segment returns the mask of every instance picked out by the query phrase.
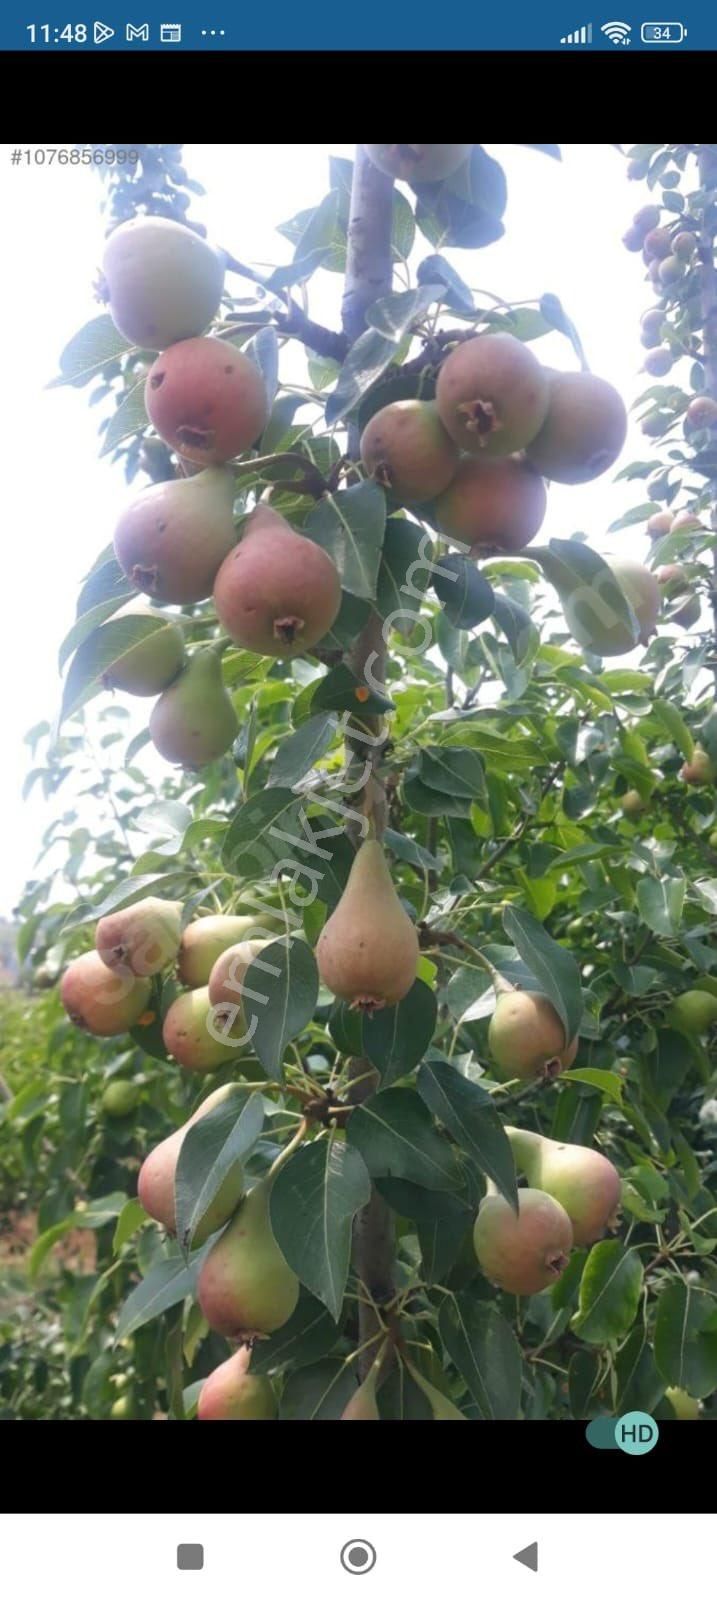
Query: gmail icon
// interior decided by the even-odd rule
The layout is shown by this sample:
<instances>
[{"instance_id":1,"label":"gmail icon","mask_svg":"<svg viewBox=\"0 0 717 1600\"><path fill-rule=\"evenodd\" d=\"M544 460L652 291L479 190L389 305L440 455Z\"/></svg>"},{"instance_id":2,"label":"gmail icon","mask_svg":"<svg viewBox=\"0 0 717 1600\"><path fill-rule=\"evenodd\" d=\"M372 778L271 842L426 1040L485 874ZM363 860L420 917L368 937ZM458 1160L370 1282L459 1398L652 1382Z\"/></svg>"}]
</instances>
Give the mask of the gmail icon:
<instances>
[{"instance_id":1,"label":"gmail icon","mask_svg":"<svg viewBox=\"0 0 717 1600\"><path fill-rule=\"evenodd\" d=\"M145 42L149 42L149 24L146 22L136 26L130 23L126 23L126 41L141 40Z\"/></svg>"}]
</instances>

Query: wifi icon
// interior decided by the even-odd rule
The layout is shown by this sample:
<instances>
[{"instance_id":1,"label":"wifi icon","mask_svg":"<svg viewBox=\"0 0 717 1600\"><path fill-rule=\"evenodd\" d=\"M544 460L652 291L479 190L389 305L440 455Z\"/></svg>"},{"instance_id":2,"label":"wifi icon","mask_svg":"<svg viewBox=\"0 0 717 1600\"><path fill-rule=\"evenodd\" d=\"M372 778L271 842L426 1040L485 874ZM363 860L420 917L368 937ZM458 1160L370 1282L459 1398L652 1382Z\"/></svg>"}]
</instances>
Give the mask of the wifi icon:
<instances>
[{"instance_id":1,"label":"wifi icon","mask_svg":"<svg viewBox=\"0 0 717 1600\"><path fill-rule=\"evenodd\" d=\"M621 21L610 21L601 26L601 30L610 40L614 45L626 45L630 44L631 25Z\"/></svg>"}]
</instances>

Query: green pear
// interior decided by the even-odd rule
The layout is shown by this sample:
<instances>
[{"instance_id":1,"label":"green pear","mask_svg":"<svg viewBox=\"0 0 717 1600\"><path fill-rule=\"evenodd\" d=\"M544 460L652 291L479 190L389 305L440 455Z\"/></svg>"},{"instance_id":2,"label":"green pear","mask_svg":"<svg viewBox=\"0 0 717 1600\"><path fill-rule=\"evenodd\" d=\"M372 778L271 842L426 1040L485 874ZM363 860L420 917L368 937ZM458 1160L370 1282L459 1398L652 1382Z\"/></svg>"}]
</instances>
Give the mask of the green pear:
<instances>
[{"instance_id":1,"label":"green pear","mask_svg":"<svg viewBox=\"0 0 717 1600\"><path fill-rule=\"evenodd\" d=\"M163 1039L166 1050L184 1069L202 1073L211 1072L237 1054L244 1040L241 1021L238 1025L234 1007L212 1007L206 986L179 995L169 1007L163 1022Z\"/></svg>"},{"instance_id":2,"label":"green pear","mask_svg":"<svg viewBox=\"0 0 717 1600\"><path fill-rule=\"evenodd\" d=\"M203 1314L212 1329L228 1338L246 1340L271 1333L286 1323L296 1309L299 1293L299 1280L287 1264L274 1238L269 1217L270 1180L264 1178L247 1196L235 1217L210 1251L201 1268L198 1285L198 1299Z\"/></svg>"},{"instance_id":3,"label":"green pear","mask_svg":"<svg viewBox=\"0 0 717 1600\"><path fill-rule=\"evenodd\" d=\"M270 1381L267 1377L254 1375L247 1370L251 1352L247 1347L243 1347L212 1372L203 1385L198 1398L197 1416L199 1421L242 1420L273 1420L277 1415L277 1401Z\"/></svg>"},{"instance_id":4,"label":"green pear","mask_svg":"<svg viewBox=\"0 0 717 1600\"><path fill-rule=\"evenodd\" d=\"M363 1380L342 1411L341 1420L354 1420L369 1421L381 1420L377 1402L377 1383L383 1367L384 1349L382 1349Z\"/></svg>"},{"instance_id":5,"label":"green pear","mask_svg":"<svg viewBox=\"0 0 717 1600\"><path fill-rule=\"evenodd\" d=\"M140 1086L126 1080L116 1080L109 1083L104 1090L101 1101L101 1109L108 1116L112 1118L122 1118L128 1115L137 1107L141 1094Z\"/></svg>"},{"instance_id":6,"label":"green pear","mask_svg":"<svg viewBox=\"0 0 717 1600\"><path fill-rule=\"evenodd\" d=\"M116 558L131 583L163 604L187 604L210 597L217 572L236 541L233 513L234 497L234 476L222 466L210 466L190 477L155 483L147 487L125 510L115 530L114 547Z\"/></svg>"},{"instance_id":7,"label":"green pear","mask_svg":"<svg viewBox=\"0 0 717 1600\"><path fill-rule=\"evenodd\" d=\"M146 1212L172 1235L176 1232L175 1178L180 1151L188 1130L217 1106L236 1096L242 1096L243 1092L238 1084L225 1084L205 1098L188 1120L152 1150L145 1159L139 1172L137 1191L140 1202ZM243 1173L239 1163L230 1168L194 1234L193 1248L198 1248L213 1233L225 1225L237 1207L244 1191Z\"/></svg>"},{"instance_id":8,"label":"green pear","mask_svg":"<svg viewBox=\"0 0 717 1600\"><path fill-rule=\"evenodd\" d=\"M125 1033L136 1025L146 1011L150 1000L151 984L147 978L137 977L126 968L109 970L96 951L90 951L76 958L66 969L61 982L60 995L63 1006L74 1024L97 1037L109 1037Z\"/></svg>"},{"instance_id":9,"label":"green pear","mask_svg":"<svg viewBox=\"0 0 717 1600\"><path fill-rule=\"evenodd\" d=\"M222 915L218 914L201 917L188 924L183 933L179 951L177 971L180 982L190 988L208 985L213 970L220 957L231 947L266 932L265 926L258 916L244 915Z\"/></svg>"},{"instance_id":10,"label":"green pear","mask_svg":"<svg viewBox=\"0 0 717 1600\"><path fill-rule=\"evenodd\" d=\"M704 1035L717 1020L717 997L706 991L691 988L675 997L665 1015L668 1025L689 1035Z\"/></svg>"},{"instance_id":11,"label":"green pear","mask_svg":"<svg viewBox=\"0 0 717 1600\"><path fill-rule=\"evenodd\" d=\"M646 645L656 630L656 624L660 611L662 598L659 584L654 574L641 563L629 557L606 555L604 559L616 578L636 617L640 626L639 641Z\"/></svg>"},{"instance_id":12,"label":"green pear","mask_svg":"<svg viewBox=\"0 0 717 1600\"><path fill-rule=\"evenodd\" d=\"M578 1145L561 1143L531 1131L506 1126L517 1169L526 1177L531 1188L543 1191L561 1203L570 1218L575 1245L592 1244L601 1238L614 1219L620 1202L621 1186L620 1176L611 1162L598 1151Z\"/></svg>"},{"instance_id":13,"label":"green pear","mask_svg":"<svg viewBox=\"0 0 717 1600\"><path fill-rule=\"evenodd\" d=\"M219 619L235 643L258 654L288 658L311 649L329 631L340 609L341 583L336 566L321 545L294 531L282 515L262 503L248 520L240 543L229 553L218 572L214 586L214 602Z\"/></svg>"},{"instance_id":14,"label":"green pear","mask_svg":"<svg viewBox=\"0 0 717 1600\"><path fill-rule=\"evenodd\" d=\"M362 461L367 473L402 503L419 503L432 500L447 489L457 469L459 457L458 448L443 426L434 403L415 399L397 400L382 408L372 416L363 431L360 443Z\"/></svg>"},{"instance_id":15,"label":"green pear","mask_svg":"<svg viewBox=\"0 0 717 1600\"><path fill-rule=\"evenodd\" d=\"M213 647L203 647L195 652L177 679L163 693L153 708L149 724L150 735L155 747L167 761L190 768L197 768L217 759L228 751L239 733L239 723L231 698L224 685L220 659Z\"/></svg>"},{"instance_id":16,"label":"green pear","mask_svg":"<svg viewBox=\"0 0 717 1600\"><path fill-rule=\"evenodd\" d=\"M415 981L419 947L415 928L401 904L393 884L381 845L377 840L365 840L356 854L340 901L321 932L316 949L316 957L321 979L333 994L358 1009L370 1013L386 1005L395 1005L407 994Z\"/></svg>"},{"instance_id":17,"label":"green pear","mask_svg":"<svg viewBox=\"0 0 717 1600\"><path fill-rule=\"evenodd\" d=\"M237 1006L241 1014L244 979L250 967L272 941L264 939L248 939L232 946L222 954L212 968L208 988L209 998L212 1005ZM255 976L253 993L261 993L261 970ZM268 976L274 975L269 971Z\"/></svg>"},{"instance_id":18,"label":"green pear","mask_svg":"<svg viewBox=\"0 0 717 1600\"><path fill-rule=\"evenodd\" d=\"M670 1387L665 1390L665 1396L673 1410L677 1419L682 1420L700 1420L701 1410L700 1402L683 1389L676 1387Z\"/></svg>"},{"instance_id":19,"label":"green pear","mask_svg":"<svg viewBox=\"0 0 717 1600\"><path fill-rule=\"evenodd\" d=\"M432 1413L432 1420L464 1421L468 1420L449 1398L427 1380L420 1372L418 1368L404 1357L404 1363L414 1381L429 1401Z\"/></svg>"},{"instance_id":20,"label":"green pear","mask_svg":"<svg viewBox=\"0 0 717 1600\"><path fill-rule=\"evenodd\" d=\"M535 1294L555 1283L566 1267L573 1242L572 1224L564 1207L550 1195L534 1188L518 1190L519 1209L518 1216L508 1201L498 1193L488 1193L481 1203L474 1229L474 1244L477 1258L484 1275L505 1292L520 1295Z\"/></svg>"},{"instance_id":21,"label":"green pear","mask_svg":"<svg viewBox=\"0 0 717 1600\"><path fill-rule=\"evenodd\" d=\"M638 815L647 809L647 803L643 798L639 791L635 789L629 789L622 796L620 802L620 806L623 813L626 817L633 817Z\"/></svg>"},{"instance_id":22,"label":"green pear","mask_svg":"<svg viewBox=\"0 0 717 1600\"><path fill-rule=\"evenodd\" d=\"M182 902L169 902L150 896L100 919L96 931L96 950L108 968L127 968L137 976L150 977L159 972L176 957L181 937Z\"/></svg>"},{"instance_id":23,"label":"green pear","mask_svg":"<svg viewBox=\"0 0 717 1600\"><path fill-rule=\"evenodd\" d=\"M192 229L167 218L138 215L116 227L106 243L103 260L103 272L113 322L130 343L147 350L162 350L177 341L202 333L219 309L226 267L221 256Z\"/></svg>"},{"instance_id":24,"label":"green pear","mask_svg":"<svg viewBox=\"0 0 717 1600\"><path fill-rule=\"evenodd\" d=\"M174 680L183 666L185 658L183 633L176 623L147 607L132 602L117 614L117 621L129 616L149 619L156 625L142 638L127 647L102 673L102 683L106 689L119 689L137 696L147 697L157 695Z\"/></svg>"},{"instance_id":25,"label":"green pear","mask_svg":"<svg viewBox=\"0 0 717 1600\"><path fill-rule=\"evenodd\" d=\"M488 1044L494 1062L506 1079L519 1078L525 1080L552 1078L573 1062L577 1053L577 1039L566 1041L563 1023L546 996L519 989L499 993L488 1031Z\"/></svg>"}]
</instances>

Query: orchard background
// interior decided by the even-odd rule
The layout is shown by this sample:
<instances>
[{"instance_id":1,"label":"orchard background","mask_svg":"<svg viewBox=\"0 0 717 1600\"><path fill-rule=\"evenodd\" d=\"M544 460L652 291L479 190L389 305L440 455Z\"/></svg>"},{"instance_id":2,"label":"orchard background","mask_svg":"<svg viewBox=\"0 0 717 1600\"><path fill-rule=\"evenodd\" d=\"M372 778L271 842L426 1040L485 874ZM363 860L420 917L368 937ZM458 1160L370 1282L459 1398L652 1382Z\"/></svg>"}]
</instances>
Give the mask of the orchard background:
<instances>
[{"instance_id":1,"label":"orchard background","mask_svg":"<svg viewBox=\"0 0 717 1600\"><path fill-rule=\"evenodd\" d=\"M559 1418L643 1409L664 1417L712 1415L717 1369L714 1017L717 1013L717 860L714 533L717 324L715 152L712 147L648 146L610 150L616 226L595 207L595 239L576 242L569 206L560 207L559 149L481 149L439 183L394 183L364 155L328 155L327 195L315 205L296 179L297 215L279 224L275 267L254 246L250 214L223 216L211 237L230 256L216 332L257 365L271 406L266 428L236 466L236 519L261 496L332 557L342 580L341 612L316 651L281 661L229 644L220 660L240 729L230 751L197 771L162 763L147 739L147 702L106 693L101 676L148 625L114 617L135 593L112 556L112 530L145 485L176 482L176 460L147 422L144 381L157 353L129 346L101 305L60 354L58 382L95 409L107 482L93 570L83 574L75 623L53 612L64 677L61 714L53 678L43 685L48 714L27 736L33 758L24 795L42 793L49 816L38 861L19 905L18 969L7 955L0 1054L0 1401L4 1417L194 1417L203 1381L234 1348L202 1318L195 1290L208 1245L184 1250L229 1157L241 1158L247 1189L275 1170L271 1226L301 1287L295 1311L251 1352L251 1374L269 1381L280 1418L340 1418L367 1381L382 1417ZM448 550L431 504L401 506L354 464L370 417L393 400L432 398L439 369L465 335L511 334L548 367L618 379L602 355L626 258L647 320L633 332L634 378L622 396L637 423L619 460L585 490L549 485L546 521L525 548L437 566ZM149 1014L128 1034L102 1040L74 1028L58 1000L59 975L93 944L97 919L152 895L184 905L186 920L244 911L247 898L299 917L252 1045L205 1078L168 1060L160 1023L178 993L171 964L154 980ZM487 1180L516 1203L509 1126L604 1154L621 1174L621 1220L605 1238L576 1246L552 1288L519 1297L493 1285L472 1248L473 1223ZM422 945L416 982L401 1003L363 1018L318 984L312 952L345 887L362 814L383 839L392 880ZM95 279L103 233L139 212L201 225L204 199L179 146L149 146L98 180L78 171L85 209L103 208L95 259L71 261L76 278ZM578 1046L573 1066L545 1082L500 1075L487 1037L495 977L545 996ZM241 1088L196 1141L186 1180L179 1242L148 1218L135 1197L140 1164L213 1090L230 1081ZM511 257L511 164L559 202L548 220L553 278L547 293L540 235L518 271ZM295 849L304 884L263 849L273 823L296 840L302 808L317 830L335 827L340 797L356 813L334 837L317 894L309 893L311 853ZM661 568L657 632L629 607L653 604L654 584L626 598L599 553ZM176 610L190 655L220 634L210 599ZM372 775L344 798L364 754L360 734L371 734ZM44 375L55 361L52 317L41 319ZM587 327L578 314L587 282L594 305ZM76 495L86 466L78 448L71 462ZM365 699L363 667L374 650L374 685ZM263 147L250 156L259 193ZM383 672L385 618L393 618Z\"/></svg>"}]
</instances>

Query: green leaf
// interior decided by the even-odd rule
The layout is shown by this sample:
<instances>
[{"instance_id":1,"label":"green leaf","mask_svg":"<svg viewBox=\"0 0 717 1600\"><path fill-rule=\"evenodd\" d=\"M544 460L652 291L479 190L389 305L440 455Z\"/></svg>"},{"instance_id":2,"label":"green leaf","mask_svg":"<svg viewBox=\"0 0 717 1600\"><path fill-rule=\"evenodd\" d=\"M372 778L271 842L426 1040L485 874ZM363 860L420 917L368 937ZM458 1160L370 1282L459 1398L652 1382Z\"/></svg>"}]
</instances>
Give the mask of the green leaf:
<instances>
[{"instance_id":1,"label":"green leaf","mask_svg":"<svg viewBox=\"0 0 717 1600\"><path fill-rule=\"evenodd\" d=\"M675 1277L661 1291L658 1302L655 1330L655 1357L658 1369L668 1385L684 1389L695 1398L705 1398L717 1388L717 1326L714 1298L701 1290Z\"/></svg>"},{"instance_id":2,"label":"green leaf","mask_svg":"<svg viewBox=\"0 0 717 1600\"><path fill-rule=\"evenodd\" d=\"M396 346L393 340L379 333L373 328L369 328L354 343L342 366L336 388L328 398L325 409L325 419L328 426L333 425L356 407L362 397L393 361L396 351Z\"/></svg>"},{"instance_id":3,"label":"green leaf","mask_svg":"<svg viewBox=\"0 0 717 1600\"><path fill-rule=\"evenodd\" d=\"M288 1322L269 1338L258 1342L252 1354L252 1371L258 1373L271 1372L288 1364L293 1370L312 1363L329 1353L336 1343L339 1332L336 1324L323 1305L302 1288L297 1308Z\"/></svg>"},{"instance_id":4,"label":"green leaf","mask_svg":"<svg viewBox=\"0 0 717 1600\"><path fill-rule=\"evenodd\" d=\"M102 602L78 617L63 641L58 654L58 666L61 673L67 661L84 640L106 621L124 604L127 596L119 592L118 594ZM127 584L129 591L134 593Z\"/></svg>"},{"instance_id":5,"label":"green leaf","mask_svg":"<svg viewBox=\"0 0 717 1600\"><path fill-rule=\"evenodd\" d=\"M591 1249L584 1270L580 1288L579 1309L571 1324L576 1334L584 1341L591 1344L603 1344L623 1338L631 1327L637 1312L643 1280L643 1266L635 1250L625 1248L619 1240L599 1242Z\"/></svg>"},{"instance_id":6,"label":"green leaf","mask_svg":"<svg viewBox=\"0 0 717 1600\"><path fill-rule=\"evenodd\" d=\"M374 482L367 481L324 497L310 512L302 531L328 553L340 573L342 588L359 598L375 599L386 521L386 502L384 493Z\"/></svg>"},{"instance_id":7,"label":"green leaf","mask_svg":"<svg viewBox=\"0 0 717 1600\"><path fill-rule=\"evenodd\" d=\"M397 1005L383 1008L363 1019L363 1048L367 1057L380 1072L384 1089L409 1072L421 1060L432 1039L437 1017L437 1002L433 991L418 978L404 999Z\"/></svg>"},{"instance_id":8,"label":"green leaf","mask_svg":"<svg viewBox=\"0 0 717 1600\"><path fill-rule=\"evenodd\" d=\"M284 1057L288 1043L297 1036L312 1018L316 1005L319 981L314 955L309 946L299 938L286 941L278 940L267 946L252 962L242 983L242 1007L254 1051L270 1077L277 1081L281 1080Z\"/></svg>"},{"instance_id":9,"label":"green leaf","mask_svg":"<svg viewBox=\"0 0 717 1600\"><path fill-rule=\"evenodd\" d=\"M485 782L485 769L480 755L470 747L428 745L420 753L418 771L419 780L425 786L436 790L442 795L451 795L477 803L483 809L487 809L488 803Z\"/></svg>"},{"instance_id":10,"label":"green leaf","mask_svg":"<svg viewBox=\"0 0 717 1600\"><path fill-rule=\"evenodd\" d=\"M382 715L394 709L393 702L361 682L344 662L331 669L318 683L310 699L311 713L321 710L350 711L360 720L362 716Z\"/></svg>"},{"instance_id":11,"label":"green leaf","mask_svg":"<svg viewBox=\"0 0 717 1600\"><path fill-rule=\"evenodd\" d=\"M105 688L103 677L106 672L139 642L174 626L173 622L158 613L157 616L129 616L110 621L95 630L78 648L69 669L64 687L61 711L61 722Z\"/></svg>"},{"instance_id":12,"label":"green leaf","mask_svg":"<svg viewBox=\"0 0 717 1600\"><path fill-rule=\"evenodd\" d=\"M618 1074L602 1069L587 1068L570 1070L569 1077L570 1082L582 1082L598 1089L617 1106L621 1105L624 1091L624 1081Z\"/></svg>"},{"instance_id":13,"label":"green leaf","mask_svg":"<svg viewBox=\"0 0 717 1600\"><path fill-rule=\"evenodd\" d=\"M176 1234L184 1251L191 1250L193 1239L225 1181L258 1139L263 1126L264 1112L262 1097L257 1091L248 1095L238 1086L231 1086L236 1091L191 1125L182 1141L175 1171Z\"/></svg>"},{"instance_id":14,"label":"green leaf","mask_svg":"<svg viewBox=\"0 0 717 1600\"><path fill-rule=\"evenodd\" d=\"M691 732L676 706L661 699L654 700L653 710L660 720L686 761L690 761L694 752L694 741Z\"/></svg>"},{"instance_id":15,"label":"green leaf","mask_svg":"<svg viewBox=\"0 0 717 1600\"><path fill-rule=\"evenodd\" d=\"M442 602L445 616L452 627L470 630L489 617L494 612L496 601L495 591L473 562L461 555L453 553L440 557L432 576L432 585L438 598Z\"/></svg>"},{"instance_id":16,"label":"green leaf","mask_svg":"<svg viewBox=\"0 0 717 1600\"><path fill-rule=\"evenodd\" d=\"M528 612L509 596L496 595L493 610L493 620L505 635L517 667L523 667L532 662L537 654L540 644L540 635Z\"/></svg>"},{"instance_id":17,"label":"green leaf","mask_svg":"<svg viewBox=\"0 0 717 1600\"><path fill-rule=\"evenodd\" d=\"M639 881L637 887L637 904L640 915L647 926L658 935L668 937L674 936L679 929L686 890L686 880L681 877L667 877L660 879L645 875Z\"/></svg>"},{"instance_id":18,"label":"green leaf","mask_svg":"<svg viewBox=\"0 0 717 1600\"><path fill-rule=\"evenodd\" d=\"M576 1351L571 1357L568 1368L568 1393L571 1413L574 1418L581 1420L591 1417L594 1409L590 1403L600 1377L601 1363L597 1352L589 1350Z\"/></svg>"},{"instance_id":19,"label":"green leaf","mask_svg":"<svg viewBox=\"0 0 717 1600\"><path fill-rule=\"evenodd\" d=\"M438 857L411 838L388 827L384 832L383 841L386 848L399 859L417 867L423 872L433 870L440 872L442 865Z\"/></svg>"},{"instance_id":20,"label":"green leaf","mask_svg":"<svg viewBox=\"0 0 717 1600\"><path fill-rule=\"evenodd\" d=\"M431 243L471 249L483 247L501 237L504 231L500 218L505 208L507 191L503 169L478 145L474 145L470 159L441 183L425 183L414 186L417 194L416 223Z\"/></svg>"},{"instance_id":21,"label":"green leaf","mask_svg":"<svg viewBox=\"0 0 717 1600\"><path fill-rule=\"evenodd\" d=\"M100 457L105 456L115 449L125 439L141 432L150 425L145 404L145 384L143 380L129 391L116 410L104 435Z\"/></svg>"},{"instance_id":22,"label":"green leaf","mask_svg":"<svg viewBox=\"0 0 717 1600\"><path fill-rule=\"evenodd\" d=\"M408 1088L390 1088L381 1092L353 1111L347 1127L347 1140L359 1150L372 1177L402 1178L430 1189L452 1189L455 1185L456 1173L450 1147L435 1129L430 1115L418 1094Z\"/></svg>"},{"instance_id":23,"label":"green leaf","mask_svg":"<svg viewBox=\"0 0 717 1600\"><path fill-rule=\"evenodd\" d=\"M447 1353L465 1380L483 1420L515 1420L519 1414L522 1374L521 1351L512 1329L494 1306L474 1299L465 1292L458 1295L444 1298L439 1313L439 1332Z\"/></svg>"},{"instance_id":24,"label":"green leaf","mask_svg":"<svg viewBox=\"0 0 717 1600\"><path fill-rule=\"evenodd\" d=\"M366 315L367 323L380 334L392 339L396 345L411 328L412 324L420 318L425 310L439 298L439 291L434 283L411 290L391 292L369 306Z\"/></svg>"},{"instance_id":25,"label":"green leaf","mask_svg":"<svg viewBox=\"0 0 717 1600\"><path fill-rule=\"evenodd\" d=\"M270 1205L271 1225L278 1245L292 1270L337 1321L342 1308L350 1259L352 1222L356 1212L368 1203L371 1190L369 1175L358 1151L334 1138L320 1138L298 1150L277 1175L273 1183Z\"/></svg>"},{"instance_id":26,"label":"green leaf","mask_svg":"<svg viewBox=\"0 0 717 1600\"><path fill-rule=\"evenodd\" d=\"M623 655L636 647L639 635L639 626L632 610L610 567L596 551L580 541L551 539L547 547L531 548L532 559L539 563L557 591L562 604L567 626L574 639L583 647L600 656Z\"/></svg>"},{"instance_id":27,"label":"green leaf","mask_svg":"<svg viewBox=\"0 0 717 1600\"><path fill-rule=\"evenodd\" d=\"M418 284L436 283L442 288L441 298L444 304L459 312L473 313L475 309L472 291L448 261L441 254L429 254L418 265L416 276Z\"/></svg>"},{"instance_id":28,"label":"green leaf","mask_svg":"<svg viewBox=\"0 0 717 1600\"><path fill-rule=\"evenodd\" d=\"M341 1360L323 1360L315 1365L303 1367L289 1376L282 1392L280 1411L280 1420L338 1420L349 1400L356 1390L355 1368Z\"/></svg>"},{"instance_id":29,"label":"green leaf","mask_svg":"<svg viewBox=\"0 0 717 1600\"><path fill-rule=\"evenodd\" d=\"M264 381L268 408L273 405L278 385L279 348L276 329L272 326L266 326L259 329L246 348L246 353L259 369Z\"/></svg>"},{"instance_id":30,"label":"green leaf","mask_svg":"<svg viewBox=\"0 0 717 1600\"><path fill-rule=\"evenodd\" d=\"M470 802L467 798L448 794L423 783L417 775L417 764L413 764L407 771L404 779L403 792L406 805L420 815L467 818L470 811ZM422 755L419 759L419 765L422 759Z\"/></svg>"},{"instance_id":31,"label":"green leaf","mask_svg":"<svg viewBox=\"0 0 717 1600\"><path fill-rule=\"evenodd\" d=\"M119 332L109 314L102 314L85 324L70 340L63 350L59 360L60 374L47 387L54 387L70 384L80 385L104 367L114 362L132 347Z\"/></svg>"},{"instance_id":32,"label":"green leaf","mask_svg":"<svg viewBox=\"0 0 717 1600\"><path fill-rule=\"evenodd\" d=\"M395 189L393 194L392 205L392 219L391 242L394 257L406 262L412 251L415 239L415 222L412 207L401 190Z\"/></svg>"},{"instance_id":33,"label":"green leaf","mask_svg":"<svg viewBox=\"0 0 717 1600\"><path fill-rule=\"evenodd\" d=\"M126 1201L118 1216L112 1243L113 1253L117 1254L122 1248L148 1220L147 1214L138 1199L133 1198Z\"/></svg>"},{"instance_id":34,"label":"green leaf","mask_svg":"<svg viewBox=\"0 0 717 1600\"><path fill-rule=\"evenodd\" d=\"M141 1327L189 1296L195 1296L197 1279L203 1253L198 1253L188 1266L179 1254L157 1264L130 1294L121 1309L115 1331L115 1342L129 1337Z\"/></svg>"},{"instance_id":35,"label":"green leaf","mask_svg":"<svg viewBox=\"0 0 717 1600\"><path fill-rule=\"evenodd\" d=\"M543 927L529 912L511 906L504 912L503 923L506 934L513 942L519 954L540 985L540 990L550 1000L564 1024L568 1042L576 1036L582 1019L583 1006L579 968L571 953L553 940Z\"/></svg>"},{"instance_id":36,"label":"green leaf","mask_svg":"<svg viewBox=\"0 0 717 1600\"><path fill-rule=\"evenodd\" d=\"M417 1090L428 1108L485 1175L490 1178L517 1212L517 1186L515 1168L511 1147L490 1095L477 1084L465 1077L447 1061L437 1057L422 1063L417 1078Z\"/></svg>"},{"instance_id":37,"label":"green leaf","mask_svg":"<svg viewBox=\"0 0 717 1600\"><path fill-rule=\"evenodd\" d=\"M386 524L376 591L376 609L381 617L389 620L399 633L410 634L427 585L431 552L424 543L425 536L417 526L404 518L389 518Z\"/></svg>"},{"instance_id":38,"label":"green leaf","mask_svg":"<svg viewBox=\"0 0 717 1600\"><path fill-rule=\"evenodd\" d=\"M261 876L270 869L277 858L275 829L297 802L291 789L274 787L244 802L235 813L227 832L222 850L222 864L240 877Z\"/></svg>"},{"instance_id":39,"label":"green leaf","mask_svg":"<svg viewBox=\"0 0 717 1600\"><path fill-rule=\"evenodd\" d=\"M136 591L126 578L117 561L112 557L100 563L87 578L78 598L76 611L78 620L88 613L110 601L115 602L113 608L136 595Z\"/></svg>"},{"instance_id":40,"label":"green leaf","mask_svg":"<svg viewBox=\"0 0 717 1600\"><path fill-rule=\"evenodd\" d=\"M279 745L266 780L266 787L293 788L313 767L336 739L336 717L331 713L320 713L312 717Z\"/></svg>"}]
</instances>

